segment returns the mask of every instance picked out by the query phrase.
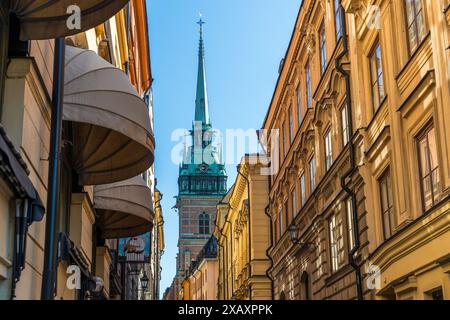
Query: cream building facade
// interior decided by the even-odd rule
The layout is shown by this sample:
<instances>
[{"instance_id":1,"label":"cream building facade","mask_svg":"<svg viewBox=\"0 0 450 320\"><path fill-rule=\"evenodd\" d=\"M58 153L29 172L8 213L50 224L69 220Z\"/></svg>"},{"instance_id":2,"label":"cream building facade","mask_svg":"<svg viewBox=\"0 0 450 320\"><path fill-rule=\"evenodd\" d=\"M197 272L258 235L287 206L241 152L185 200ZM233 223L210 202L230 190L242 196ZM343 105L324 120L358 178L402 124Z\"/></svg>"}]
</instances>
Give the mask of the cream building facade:
<instances>
[{"instance_id":1,"label":"cream building facade","mask_svg":"<svg viewBox=\"0 0 450 320\"><path fill-rule=\"evenodd\" d=\"M116 128L110 124L89 123L90 113L64 114L63 143L61 174L61 192L58 224L59 242L58 266L54 299L118 298L113 289L113 254L118 249L114 238L139 234L151 229L153 213L152 192L140 174L152 166L154 155L154 144L151 114L144 101L145 92L150 89L152 82L147 39L145 1L135 0L123 8L129 1L111 1L97 17L84 16L86 24L100 25L83 33L71 36L72 32L50 35L49 38L66 35L66 83L65 110L70 110L68 94L75 93L67 82L73 74L72 64L79 57L85 57L89 63L79 64L77 71L99 64L111 70L110 76L121 80L115 84L117 91L126 90L136 98L129 104L137 107L135 115L122 114L124 123L122 128ZM54 40L21 41L19 34L29 39L46 38L43 30L22 24L15 12L10 15L9 1L3 1L0 6L2 51L0 55L1 113L2 134L17 162L31 183L42 202L47 199L48 157L50 148L51 100L53 82ZM10 181L17 181L18 172L5 171L1 181L1 233L3 238L0 242L0 299L40 299L44 255L45 229L45 216L42 220L25 217L29 220L21 225L26 229L17 230L19 204L15 200ZM119 159L112 157L105 145L98 143L96 149L104 154L90 161L88 156L95 156L95 149L87 150L92 141L90 136L82 136L84 128L73 123L89 124L92 131L108 133L115 139L136 147L137 154L145 157L136 165L122 163L128 169L114 176L114 162ZM81 271L81 287L76 289L67 287L68 266L77 266ZM132 128L136 134L120 132L132 116L139 116L141 128ZM94 277L103 279L103 289L96 298L91 295ZM134 202L128 209L112 211L107 202L119 205L125 200ZM108 91L107 78L101 83L89 78L84 82L91 86L97 85ZM135 196L131 199L120 199L120 193L127 190ZM23 237L20 243L14 240L19 231ZM119 217L121 222L114 226L114 217ZM132 178L124 183L116 180L119 175L122 180ZM21 10L21 3L17 3L14 10ZM65 30L55 26L54 32ZM25 13L17 11L17 15L22 17ZM128 34L127 21L132 28ZM20 256L13 254L19 248ZM80 115L84 120L72 118ZM108 105L104 111L105 116L108 112ZM8 40L10 34L17 35ZM102 20L95 20L110 14ZM23 173L18 174L25 180Z\"/></svg>"}]
</instances>

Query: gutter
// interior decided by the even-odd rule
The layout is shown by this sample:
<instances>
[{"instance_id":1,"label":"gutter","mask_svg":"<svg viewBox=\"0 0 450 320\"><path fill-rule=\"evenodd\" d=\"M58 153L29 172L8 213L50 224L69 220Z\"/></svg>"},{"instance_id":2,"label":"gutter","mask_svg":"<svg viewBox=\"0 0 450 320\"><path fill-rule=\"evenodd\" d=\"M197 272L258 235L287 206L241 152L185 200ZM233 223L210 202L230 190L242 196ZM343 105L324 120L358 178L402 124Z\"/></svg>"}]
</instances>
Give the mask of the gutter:
<instances>
[{"instance_id":1,"label":"gutter","mask_svg":"<svg viewBox=\"0 0 450 320\"><path fill-rule=\"evenodd\" d=\"M349 262L355 273L356 278L357 300L364 300L364 294L363 294L361 270L356 260L355 255L358 251L360 247L359 226L359 219L357 211L357 204L356 195L353 190L350 189L346 180L351 177L356 170L355 147L353 141L353 136L349 139L350 167L340 179L341 188L351 197L353 221L353 228L354 246L350 251L348 255ZM351 92L350 74L344 70L341 60L343 57L349 53L348 36L346 23L345 12L341 3L341 15L342 37L344 49L335 60L335 66L339 73L343 75L345 79L346 91L346 96L347 114L349 129L352 135L353 135L353 122Z\"/></svg>"}]
</instances>

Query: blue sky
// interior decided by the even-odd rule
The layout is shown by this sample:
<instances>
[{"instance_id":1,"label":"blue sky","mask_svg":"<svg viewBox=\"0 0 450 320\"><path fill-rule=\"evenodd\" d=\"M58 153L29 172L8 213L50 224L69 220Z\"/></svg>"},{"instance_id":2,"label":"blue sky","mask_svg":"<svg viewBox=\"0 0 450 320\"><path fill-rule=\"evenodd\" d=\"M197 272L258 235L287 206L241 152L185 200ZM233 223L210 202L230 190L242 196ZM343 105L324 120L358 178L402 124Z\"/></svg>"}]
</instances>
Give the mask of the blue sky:
<instances>
[{"instance_id":1,"label":"blue sky","mask_svg":"<svg viewBox=\"0 0 450 320\"><path fill-rule=\"evenodd\" d=\"M177 143L171 141L172 131L181 128L190 129L194 117L198 45L198 13L202 12L205 23L204 30L207 76L211 118L214 127L224 132L228 129L257 129L261 127L276 84L280 60L284 57L291 35L301 0L148 0L152 68L154 80L155 135L157 144L156 157L156 174L158 181L158 187L164 196L162 201L165 223L165 238L166 248L162 260L162 271L161 293L170 285L176 270L175 261L177 250L178 226L178 215L173 208L177 191L178 165L171 162L172 149ZM230 187L236 176L236 164L227 166Z\"/></svg>"}]
</instances>

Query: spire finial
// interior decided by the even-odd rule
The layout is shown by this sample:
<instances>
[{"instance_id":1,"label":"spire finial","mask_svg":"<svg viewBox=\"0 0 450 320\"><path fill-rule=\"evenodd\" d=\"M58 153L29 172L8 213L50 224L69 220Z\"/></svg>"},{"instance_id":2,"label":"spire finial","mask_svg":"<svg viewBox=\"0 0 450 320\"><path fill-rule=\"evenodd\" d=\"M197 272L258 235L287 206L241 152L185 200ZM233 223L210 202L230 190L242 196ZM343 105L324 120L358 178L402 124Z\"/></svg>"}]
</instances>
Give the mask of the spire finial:
<instances>
[{"instance_id":1,"label":"spire finial","mask_svg":"<svg viewBox=\"0 0 450 320\"><path fill-rule=\"evenodd\" d=\"M200 34L202 37L203 33L203 26L205 23L202 18L202 14L203 13L199 12L199 21L197 23L200 27Z\"/></svg>"},{"instance_id":2,"label":"spire finial","mask_svg":"<svg viewBox=\"0 0 450 320\"><path fill-rule=\"evenodd\" d=\"M202 18L202 14L199 13L200 18L197 24L199 24L200 28L199 53L198 70L197 87L196 104L195 121L199 121L206 125L210 125L209 113L208 106L208 100L206 79L205 60L205 54L203 36L203 24L205 24Z\"/></svg>"}]
</instances>

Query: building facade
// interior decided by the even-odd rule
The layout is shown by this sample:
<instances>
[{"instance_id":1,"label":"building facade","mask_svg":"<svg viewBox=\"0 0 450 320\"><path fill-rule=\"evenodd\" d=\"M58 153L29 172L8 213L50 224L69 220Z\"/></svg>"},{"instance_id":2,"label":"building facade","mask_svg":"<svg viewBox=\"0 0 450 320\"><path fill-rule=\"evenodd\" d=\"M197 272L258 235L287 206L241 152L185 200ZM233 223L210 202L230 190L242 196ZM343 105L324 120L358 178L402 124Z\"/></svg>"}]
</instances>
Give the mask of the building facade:
<instances>
[{"instance_id":1,"label":"building facade","mask_svg":"<svg viewBox=\"0 0 450 320\"><path fill-rule=\"evenodd\" d=\"M217 300L217 280L218 276L217 273L218 269L217 266L218 262L217 255L218 251L217 244L217 240L213 235L205 245L198 255L196 260L192 263L187 277L183 282L183 295L182 293L183 300Z\"/></svg>"},{"instance_id":2,"label":"building facade","mask_svg":"<svg viewBox=\"0 0 450 320\"><path fill-rule=\"evenodd\" d=\"M450 299L448 267L449 247L449 151L447 145L450 135L444 123L449 117L449 42L449 1L424 1L304 0L301 5L292 38L281 66L277 85L262 129L278 130L280 139L268 140L268 150L277 150L272 155L273 162L279 162L278 172L270 178L269 205L273 229L272 238L273 244L269 252L273 263L270 273L274 280L274 299Z\"/></svg>"},{"instance_id":3,"label":"building facade","mask_svg":"<svg viewBox=\"0 0 450 320\"><path fill-rule=\"evenodd\" d=\"M183 161L180 166L178 183L179 189L176 205L179 215L179 234L177 262L176 261L175 291L177 299L182 299L182 283L187 275L192 262L196 260L197 256L211 236L213 231L214 222L216 218L216 206L227 190L227 179L225 167L222 161L220 149L213 142L215 134L210 118L206 76L202 22L200 19L200 33L198 71L195 113L193 125L186 148Z\"/></svg>"},{"instance_id":4,"label":"building facade","mask_svg":"<svg viewBox=\"0 0 450 320\"><path fill-rule=\"evenodd\" d=\"M64 2L57 8L51 3L32 9L24 1L17 1L13 8L8 0L1 3L1 25L0 84L2 134L6 142L9 168L2 176L2 206L1 215L2 237L0 255L0 299L40 299L43 274L46 228L43 202L47 197L49 163L52 104L51 100L54 83L54 63L55 40L47 40L65 36L65 48L63 118L59 203L57 214L58 253L53 298L58 299L115 299L121 297L121 290L116 255L118 248L116 239L139 235L151 230L154 211L152 200L154 194L142 174L153 166L154 146L152 112L144 98L152 84L145 3L141 0L125 1L105 1L101 12L94 10L87 2L81 5L84 32L78 34L66 28L66 20L58 21L59 17L65 17ZM127 104L133 112L124 111L119 105ZM27 19L28 10L34 13L33 22ZM56 18L47 20L50 11ZM21 200L16 202L14 192Z\"/></svg>"},{"instance_id":5,"label":"building facade","mask_svg":"<svg viewBox=\"0 0 450 320\"><path fill-rule=\"evenodd\" d=\"M271 264L268 253L271 242L271 220L266 211L269 204L268 200L269 184L268 176L260 171L263 167L260 162L259 156L244 156L238 168L238 175L232 188L217 207L217 217L214 235L218 238L218 276L216 280L218 288L218 300L272 300L272 282L268 274Z\"/></svg>"}]
</instances>

